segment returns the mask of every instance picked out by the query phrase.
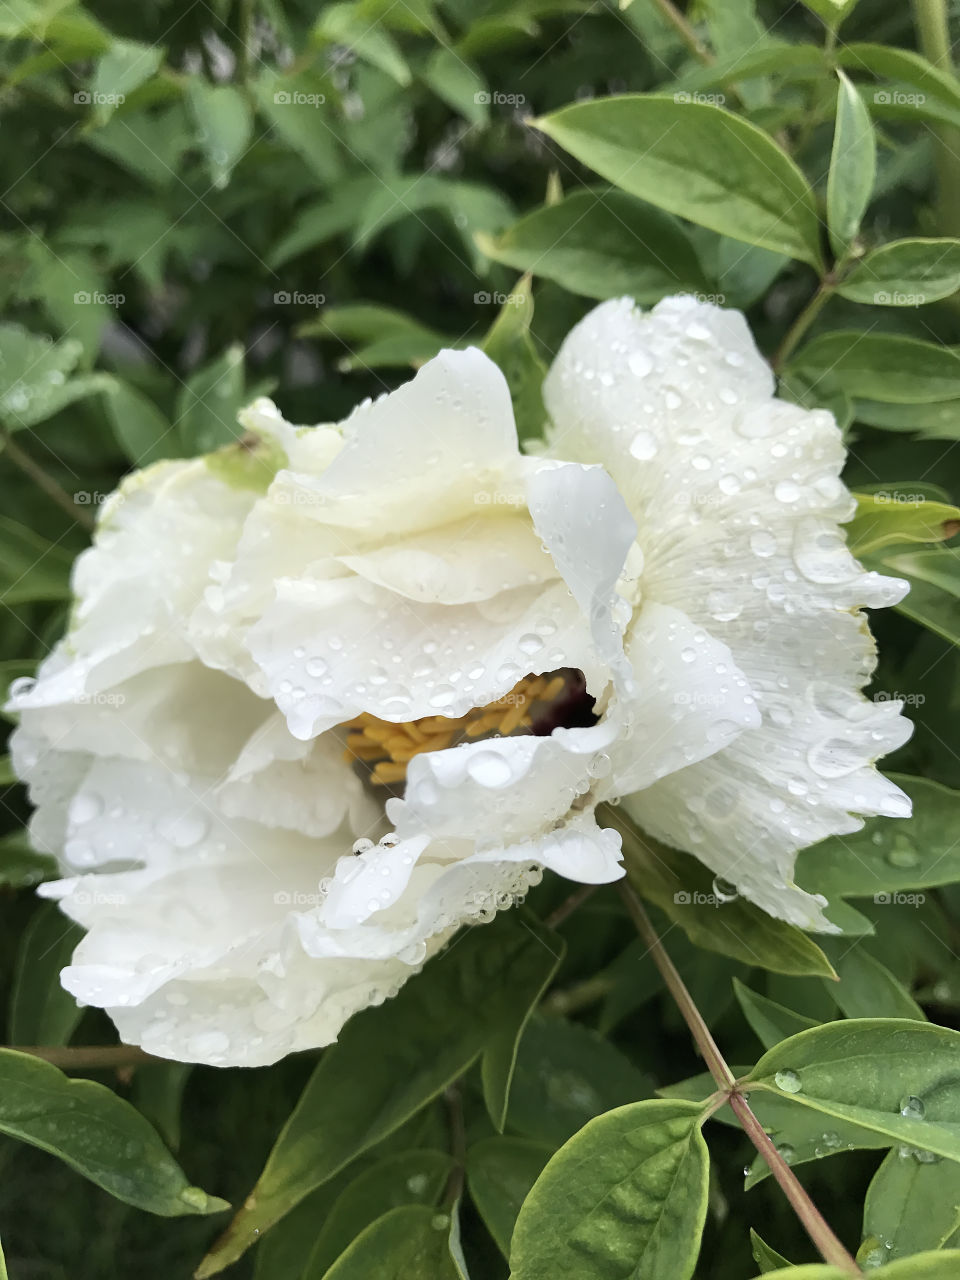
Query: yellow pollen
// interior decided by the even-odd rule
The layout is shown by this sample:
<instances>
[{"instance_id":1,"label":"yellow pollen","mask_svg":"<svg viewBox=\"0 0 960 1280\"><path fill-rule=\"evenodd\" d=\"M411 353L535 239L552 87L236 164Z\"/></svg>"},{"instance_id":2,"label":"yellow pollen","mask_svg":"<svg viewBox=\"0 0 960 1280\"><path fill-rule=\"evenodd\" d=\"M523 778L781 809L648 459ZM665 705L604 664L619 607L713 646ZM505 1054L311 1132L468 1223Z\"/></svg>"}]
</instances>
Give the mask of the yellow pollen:
<instances>
[{"instance_id":1,"label":"yellow pollen","mask_svg":"<svg viewBox=\"0 0 960 1280\"><path fill-rule=\"evenodd\" d=\"M390 785L405 780L407 763L418 753L445 749L456 741L495 734L503 736L532 727L530 709L535 702L551 702L563 691L566 682L563 676L529 675L518 682L508 694L482 708L474 708L459 718L432 716L402 723L387 722L365 712L340 727L347 731L344 756L349 761L358 760L372 765L370 780L376 785Z\"/></svg>"}]
</instances>

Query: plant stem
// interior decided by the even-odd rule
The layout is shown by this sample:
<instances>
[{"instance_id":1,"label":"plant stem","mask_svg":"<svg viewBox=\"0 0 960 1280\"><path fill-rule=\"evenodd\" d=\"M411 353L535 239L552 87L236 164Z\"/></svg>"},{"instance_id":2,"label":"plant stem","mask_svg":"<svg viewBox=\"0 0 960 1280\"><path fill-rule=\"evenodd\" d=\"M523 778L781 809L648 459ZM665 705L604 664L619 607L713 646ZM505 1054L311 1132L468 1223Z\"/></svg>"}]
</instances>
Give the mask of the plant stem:
<instances>
[{"instance_id":1,"label":"plant stem","mask_svg":"<svg viewBox=\"0 0 960 1280\"><path fill-rule=\"evenodd\" d=\"M695 30L686 17L670 0L654 0L656 6L666 20L675 30L693 55L700 61L706 65L713 64L713 56L698 36Z\"/></svg>"},{"instance_id":2,"label":"plant stem","mask_svg":"<svg viewBox=\"0 0 960 1280\"><path fill-rule=\"evenodd\" d=\"M826 1262L853 1276L862 1274L855 1261L816 1207L750 1107L685 984L665 949L639 897L627 881L621 880L617 886L639 933L646 944L702 1055L721 1092L737 1116L745 1132L769 1168L814 1244ZM717 1110L716 1094L710 1105Z\"/></svg>"},{"instance_id":3,"label":"plant stem","mask_svg":"<svg viewBox=\"0 0 960 1280\"><path fill-rule=\"evenodd\" d=\"M448 1112L450 1139L450 1152L454 1162L445 1190L443 1203L446 1208L451 1209L456 1205L463 1193L465 1173L466 1151L466 1136L460 1084L456 1082L446 1089L443 1096Z\"/></svg>"},{"instance_id":4,"label":"plant stem","mask_svg":"<svg viewBox=\"0 0 960 1280\"><path fill-rule=\"evenodd\" d=\"M612 979L601 973L562 990L557 991L546 997L540 1007L541 1011L547 1014L562 1016L569 1016L602 1000L613 987Z\"/></svg>"},{"instance_id":5,"label":"plant stem","mask_svg":"<svg viewBox=\"0 0 960 1280\"><path fill-rule=\"evenodd\" d=\"M960 223L960 132L948 126L930 125L937 141L936 158L938 181L937 219L941 233L945 235L957 235ZM930 62L949 74L953 72L948 14L945 0L913 0L914 16L921 50Z\"/></svg>"},{"instance_id":6,"label":"plant stem","mask_svg":"<svg viewBox=\"0 0 960 1280\"><path fill-rule=\"evenodd\" d=\"M150 1054L135 1046L121 1044L113 1046L3 1046L14 1051L40 1058L63 1070L75 1070L108 1069L167 1061Z\"/></svg>"},{"instance_id":7,"label":"plant stem","mask_svg":"<svg viewBox=\"0 0 960 1280\"><path fill-rule=\"evenodd\" d=\"M26 452L17 445L6 431L0 434L0 453L4 454L55 502L69 514L75 522L91 532L94 527L94 519L88 512L78 507L68 493Z\"/></svg>"},{"instance_id":8,"label":"plant stem","mask_svg":"<svg viewBox=\"0 0 960 1280\"><path fill-rule=\"evenodd\" d=\"M826 280L821 282L816 292L793 322L772 359L772 365L775 371L779 371L792 353L811 325L834 292L835 286L832 282Z\"/></svg>"},{"instance_id":9,"label":"plant stem","mask_svg":"<svg viewBox=\"0 0 960 1280\"><path fill-rule=\"evenodd\" d=\"M544 919L544 923L548 928L555 929L567 919L575 910L595 892L598 886L587 884L582 886L561 903L557 908Z\"/></svg>"}]
</instances>

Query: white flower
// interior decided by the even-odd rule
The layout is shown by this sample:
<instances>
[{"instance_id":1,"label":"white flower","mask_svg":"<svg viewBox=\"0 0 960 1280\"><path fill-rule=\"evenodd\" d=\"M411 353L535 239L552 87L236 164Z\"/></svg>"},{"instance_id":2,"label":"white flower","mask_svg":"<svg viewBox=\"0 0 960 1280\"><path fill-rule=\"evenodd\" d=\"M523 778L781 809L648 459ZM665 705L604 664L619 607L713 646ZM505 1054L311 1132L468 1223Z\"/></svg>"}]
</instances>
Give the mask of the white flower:
<instances>
[{"instance_id":1,"label":"white flower","mask_svg":"<svg viewBox=\"0 0 960 1280\"><path fill-rule=\"evenodd\" d=\"M794 853L807 843L860 826L855 814L907 812L906 798L871 766L910 732L897 703L871 704L858 693L873 667L873 647L857 606L895 601L903 585L864 573L846 551L838 525L852 510L838 475L844 452L833 420L772 399L772 380L738 314L676 298L643 317L626 301L601 305L567 339L544 388L553 428L542 457L520 455L506 382L481 352L444 352L395 393L359 407L340 428L293 429L263 400L242 417L252 437L208 460L160 464L125 482L76 570L77 609L67 637L10 705L22 713L12 751L34 801L33 841L59 857L65 878L42 889L88 930L62 980L80 1000L107 1008L125 1040L178 1059L255 1065L334 1039L347 1016L397 989L464 921L485 919L520 896L546 867L579 882L601 883L621 876L619 837L596 824L596 803L622 796L633 817L660 838L691 851L774 915L823 929L822 902L791 883Z\"/></svg>"}]
</instances>

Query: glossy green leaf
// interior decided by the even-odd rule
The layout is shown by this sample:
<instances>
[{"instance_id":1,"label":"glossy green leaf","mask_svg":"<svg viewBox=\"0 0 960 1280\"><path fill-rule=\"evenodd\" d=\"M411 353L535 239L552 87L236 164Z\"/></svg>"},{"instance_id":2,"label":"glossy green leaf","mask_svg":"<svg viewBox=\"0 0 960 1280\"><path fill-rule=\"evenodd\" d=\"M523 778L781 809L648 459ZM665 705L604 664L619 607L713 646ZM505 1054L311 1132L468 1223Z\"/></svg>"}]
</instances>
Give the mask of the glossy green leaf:
<instances>
[{"instance_id":1,"label":"glossy green leaf","mask_svg":"<svg viewBox=\"0 0 960 1280\"><path fill-rule=\"evenodd\" d=\"M89 105L99 119L106 119L124 102L125 98L154 75L162 60L164 52L162 47L129 40L115 40L108 51L98 60L90 88Z\"/></svg>"},{"instance_id":2,"label":"glossy green leaf","mask_svg":"<svg viewBox=\"0 0 960 1280\"><path fill-rule=\"evenodd\" d=\"M947 238L935 239L914 238L895 241L879 247L866 255L838 287L838 293L852 301L883 306L914 307L931 303L952 295L960 288L960 240Z\"/></svg>"},{"instance_id":3,"label":"glossy green leaf","mask_svg":"<svg viewBox=\"0 0 960 1280\"><path fill-rule=\"evenodd\" d=\"M554 1017L533 1016L520 1041L508 1116L508 1127L529 1137L557 1147L596 1115L652 1094L652 1081L626 1058L614 1045L586 1027Z\"/></svg>"},{"instance_id":4,"label":"glossy green leaf","mask_svg":"<svg viewBox=\"0 0 960 1280\"><path fill-rule=\"evenodd\" d=\"M348 1022L336 1043L327 1050L277 1140L258 1183L228 1229L199 1268L198 1280L224 1269L305 1196L355 1157L396 1129L469 1066L489 1042L509 1006L511 975L530 949L542 946L514 914L502 914L492 924L465 932L450 949L435 958L382 1007L365 1010Z\"/></svg>"},{"instance_id":5,"label":"glossy green leaf","mask_svg":"<svg viewBox=\"0 0 960 1280\"><path fill-rule=\"evenodd\" d=\"M871 199L876 173L876 142L870 117L860 97L849 80L842 72L838 72L839 84L835 132L828 177L826 198L827 220L832 247L838 258L846 257L859 231L861 220Z\"/></svg>"},{"instance_id":6,"label":"glossy green leaf","mask_svg":"<svg viewBox=\"0 0 960 1280\"><path fill-rule=\"evenodd\" d=\"M631 95L588 101L565 107L539 121L537 126L587 166L627 192L720 233L794 257L818 267L821 262L819 228L812 192L797 166L766 134L740 117L711 104L690 100L689 94L672 97Z\"/></svg>"},{"instance_id":7,"label":"glossy green leaf","mask_svg":"<svg viewBox=\"0 0 960 1280\"><path fill-rule=\"evenodd\" d=\"M178 397L175 422L184 450L188 455L205 454L223 445L233 443L243 434L236 415L245 404L243 347L235 343L220 356L192 375Z\"/></svg>"},{"instance_id":8,"label":"glossy green leaf","mask_svg":"<svg viewBox=\"0 0 960 1280\"><path fill-rule=\"evenodd\" d=\"M230 85L211 86L200 80L192 80L188 99L196 124L198 140L205 156L211 180L216 188L225 187L229 181L231 172L246 150L252 133L252 115L248 100L240 90Z\"/></svg>"},{"instance_id":9,"label":"glossy green leaf","mask_svg":"<svg viewBox=\"0 0 960 1280\"><path fill-rule=\"evenodd\" d=\"M128 460L139 468L160 459L182 456L183 450L178 432L168 419L149 398L127 383L116 381L108 389L103 402L116 439Z\"/></svg>"},{"instance_id":10,"label":"glossy green leaf","mask_svg":"<svg viewBox=\"0 0 960 1280\"><path fill-rule=\"evenodd\" d=\"M825 983L829 993L847 1018L908 1018L924 1020L925 1015L904 986L877 958L858 944L850 945L846 940L828 946L840 981Z\"/></svg>"},{"instance_id":11,"label":"glossy green leaf","mask_svg":"<svg viewBox=\"0 0 960 1280\"><path fill-rule=\"evenodd\" d=\"M478 1142L469 1148L467 1159L467 1181L472 1201L504 1256L509 1258L511 1239L518 1214L530 1190L554 1152L553 1146L530 1139L498 1136Z\"/></svg>"},{"instance_id":12,"label":"glossy green leaf","mask_svg":"<svg viewBox=\"0 0 960 1280\"><path fill-rule=\"evenodd\" d=\"M565 945L561 936L545 926L534 916L528 914L523 917L532 935L542 944L539 949L530 948L523 955L524 964L515 969L511 986L509 1007L504 1010L504 1019L482 1055L481 1075L484 1098L488 1113L496 1129L502 1133L506 1121L510 1092L521 1038L532 1014L563 960Z\"/></svg>"},{"instance_id":13,"label":"glossy green leaf","mask_svg":"<svg viewBox=\"0 0 960 1280\"><path fill-rule=\"evenodd\" d=\"M449 1249L450 1215L422 1205L407 1205L392 1210L367 1227L324 1275L324 1280L369 1280L373 1276L385 1280L459 1280L459 1273Z\"/></svg>"},{"instance_id":14,"label":"glossy green leaf","mask_svg":"<svg viewBox=\"0 0 960 1280\"><path fill-rule=\"evenodd\" d=\"M952 505L928 500L918 494L908 493L892 485L890 489L856 494L857 504L856 514L846 527L848 545L856 556L866 556L889 545L907 542L930 542L941 541L954 535L960 527L960 509Z\"/></svg>"},{"instance_id":15,"label":"glossy green leaf","mask_svg":"<svg viewBox=\"0 0 960 1280\"><path fill-rule=\"evenodd\" d=\"M0 601L8 607L24 602L67 599L70 594L69 578L72 556L63 545L51 542L28 527L0 514L0 537L3 541L4 554L0 564Z\"/></svg>"},{"instance_id":16,"label":"glossy green leaf","mask_svg":"<svg viewBox=\"0 0 960 1280\"><path fill-rule=\"evenodd\" d=\"M751 1249L754 1261L760 1269L761 1273L765 1274L790 1265L786 1259L766 1244L756 1231L751 1228L750 1233Z\"/></svg>"},{"instance_id":17,"label":"glossy green leaf","mask_svg":"<svg viewBox=\"0 0 960 1280\"><path fill-rule=\"evenodd\" d=\"M534 308L531 280L528 276L518 281L513 291L503 299L499 313L482 341L482 349L501 369L510 388L518 434L522 441L542 434L546 413L543 403L541 390L547 367L538 352L530 329Z\"/></svg>"},{"instance_id":18,"label":"glossy green leaf","mask_svg":"<svg viewBox=\"0 0 960 1280\"><path fill-rule=\"evenodd\" d=\"M488 120L491 95L486 82L476 69L451 49L439 46L433 53L420 73L423 80L444 102L474 125L482 125Z\"/></svg>"},{"instance_id":19,"label":"glossy green leaf","mask_svg":"<svg viewBox=\"0 0 960 1280\"><path fill-rule=\"evenodd\" d=\"M960 89L955 76L935 66L926 58L912 50L868 42L856 42L848 44L842 42L836 51L837 61L851 72L860 73L867 72L912 86L954 110L960 111ZM868 95L868 102L872 97L881 101L884 89L877 89L874 95Z\"/></svg>"},{"instance_id":20,"label":"glossy green leaf","mask_svg":"<svg viewBox=\"0 0 960 1280\"><path fill-rule=\"evenodd\" d=\"M883 1266L883 1280L955 1280L960 1271L960 1251L953 1250L941 1252L926 1253L897 1261ZM815 1264L768 1273L767 1280L849 1280L848 1273L833 1266Z\"/></svg>"},{"instance_id":21,"label":"glossy green leaf","mask_svg":"<svg viewBox=\"0 0 960 1280\"><path fill-rule=\"evenodd\" d=\"M871 1181L864 1204L863 1242L857 1256L861 1265L867 1268L878 1263L886 1264L923 1251L940 1249L960 1225L960 1164L950 1160L930 1162L918 1159L911 1152L893 1149L887 1155Z\"/></svg>"},{"instance_id":22,"label":"glossy green leaf","mask_svg":"<svg viewBox=\"0 0 960 1280\"><path fill-rule=\"evenodd\" d=\"M736 996L745 1018L766 1050L788 1037L818 1024L813 1020L805 1017L751 990L734 977L733 983Z\"/></svg>"},{"instance_id":23,"label":"glossy green leaf","mask_svg":"<svg viewBox=\"0 0 960 1280\"><path fill-rule=\"evenodd\" d=\"M344 1189L322 1220L302 1280L321 1280L357 1237L378 1219L392 1210L407 1205L435 1205L441 1196L453 1165L453 1159L445 1152L423 1150L400 1153L386 1158L362 1173Z\"/></svg>"},{"instance_id":24,"label":"glossy green leaf","mask_svg":"<svg viewBox=\"0 0 960 1280\"><path fill-rule=\"evenodd\" d=\"M796 872L797 883L811 892L823 893L830 900L840 896L869 897L882 904L912 890L950 883L960 879L960 849L955 845L957 825L960 820L960 793L933 781L901 774L889 775L913 801L913 816L893 821L883 818L867 819L862 831L831 838L800 852Z\"/></svg>"},{"instance_id":25,"label":"glossy green leaf","mask_svg":"<svg viewBox=\"0 0 960 1280\"><path fill-rule=\"evenodd\" d=\"M597 187L578 190L556 202L533 211L495 238L481 237L481 249L494 260L555 281L572 292L599 299L629 295L641 304L651 304L675 292L710 292L691 242L675 219L654 207L620 191Z\"/></svg>"},{"instance_id":26,"label":"glossy green leaf","mask_svg":"<svg viewBox=\"0 0 960 1280\"><path fill-rule=\"evenodd\" d=\"M714 875L692 856L644 839L631 839L624 850L628 876L637 893L655 903L697 945L747 963L782 973L831 976L833 971L822 951L810 937L793 926L772 917L742 898L720 901L714 889ZM630 801L628 797L619 808L630 814Z\"/></svg>"},{"instance_id":27,"label":"glossy green leaf","mask_svg":"<svg viewBox=\"0 0 960 1280\"><path fill-rule=\"evenodd\" d=\"M60 984L60 970L70 963L73 951L83 935L83 930L64 916L54 903L44 903L35 912L21 940L11 994L8 1024L10 1043L17 1045L66 1045L83 1014L82 1006Z\"/></svg>"},{"instance_id":28,"label":"glossy green leaf","mask_svg":"<svg viewBox=\"0 0 960 1280\"><path fill-rule=\"evenodd\" d=\"M926 403L960 397L960 349L897 335L874 332L838 331L821 334L803 347L790 367L814 377L830 376L851 396L895 403Z\"/></svg>"},{"instance_id":29,"label":"glossy green leaf","mask_svg":"<svg viewBox=\"0 0 960 1280\"><path fill-rule=\"evenodd\" d=\"M56 1155L76 1171L128 1204L165 1217L215 1213L227 1207L226 1202L191 1186L152 1126L129 1104L103 1085L87 1080L71 1080L53 1066L38 1058L9 1050L0 1050L0 1132Z\"/></svg>"},{"instance_id":30,"label":"glossy green leaf","mask_svg":"<svg viewBox=\"0 0 960 1280\"><path fill-rule=\"evenodd\" d=\"M893 431L916 432L924 439L941 439L954 440L960 438L960 399L909 405L885 403L864 398L858 398L855 403L855 415L858 421L885 430Z\"/></svg>"},{"instance_id":31,"label":"glossy green leaf","mask_svg":"<svg viewBox=\"0 0 960 1280\"><path fill-rule=\"evenodd\" d=\"M652 1099L619 1108L591 1121L549 1161L524 1203L516 1223L511 1246L511 1274L515 1280L615 1280L627 1275L643 1275L646 1280L688 1280L695 1267L707 1207L709 1156L700 1129L702 1110L696 1103Z\"/></svg>"},{"instance_id":32,"label":"glossy green leaf","mask_svg":"<svg viewBox=\"0 0 960 1280\"><path fill-rule=\"evenodd\" d=\"M371 22L359 3L338 3L324 8L314 30L314 36L318 41L340 44L354 52L357 56L390 75L398 84L405 87L411 83L411 73L400 48L383 26L375 21Z\"/></svg>"},{"instance_id":33,"label":"glossy green leaf","mask_svg":"<svg viewBox=\"0 0 960 1280\"><path fill-rule=\"evenodd\" d=\"M831 1023L796 1034L767 1052L749 1075L751 1092L758 1088L789 1096L791 1102L842 1121L848 1121L896 1142L960 1160L960 1072L957 1068L960 1032L926 1023L897 1019L859 1019Z\"/></svg>"},{"instance_id":34,"label":"glossy green leaf","mask_svg":"<svg viewBox=\"0 0 960 1280\"><path fill-rule=\"evenodd\" d=\"M18 324L1 324L0 329L0 423L11 432L36 425L71 403L105 388L111 380L103 373L70 377L83 352L83 345L76 338L66 337L55 343L47 336L33 333Z\"/></svg>"},{"instance_id":35,"label":"glossy green leaf","mask_svg":"<svg viewBox=\"0 0 960 1280\"><path fill-rule=\"evenodd\" d=\"M361 303L324 308L315 320L308 321L297 330L300 335L339 340L346 348L346 353L337 360L338 368L344 372L385 367L410 366L417 367L437 354L442 348L460 345L454 340L420 323L404 313L394 309Z\"/></svg>"}]
</instances>

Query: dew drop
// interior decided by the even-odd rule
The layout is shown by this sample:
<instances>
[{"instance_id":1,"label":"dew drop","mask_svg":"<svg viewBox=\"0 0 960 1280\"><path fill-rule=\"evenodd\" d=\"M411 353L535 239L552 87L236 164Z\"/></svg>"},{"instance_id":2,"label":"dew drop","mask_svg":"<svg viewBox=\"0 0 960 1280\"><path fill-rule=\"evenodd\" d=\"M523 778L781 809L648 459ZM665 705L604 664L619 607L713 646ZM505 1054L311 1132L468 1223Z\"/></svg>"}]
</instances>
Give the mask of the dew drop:
<instances>
[{"instance_id":1,"label":"dew drop","mask_svg":"<svg viewBox=\"0 0 960 1280\"><path fill-rule=\"evenodd\" d=\"M794 1094L800 1092L802 1087L799 1075L793 1069L784 1069L775 1073L774 1079L778 1088L787 1093Z\"/></svg>"}]
</instances>

